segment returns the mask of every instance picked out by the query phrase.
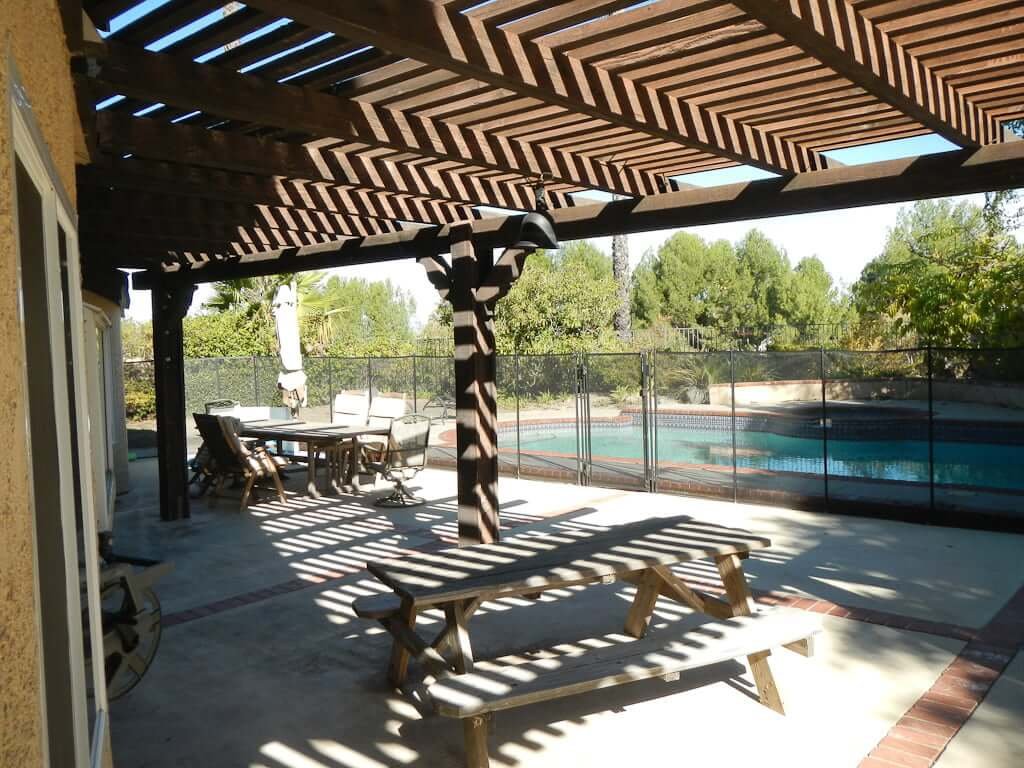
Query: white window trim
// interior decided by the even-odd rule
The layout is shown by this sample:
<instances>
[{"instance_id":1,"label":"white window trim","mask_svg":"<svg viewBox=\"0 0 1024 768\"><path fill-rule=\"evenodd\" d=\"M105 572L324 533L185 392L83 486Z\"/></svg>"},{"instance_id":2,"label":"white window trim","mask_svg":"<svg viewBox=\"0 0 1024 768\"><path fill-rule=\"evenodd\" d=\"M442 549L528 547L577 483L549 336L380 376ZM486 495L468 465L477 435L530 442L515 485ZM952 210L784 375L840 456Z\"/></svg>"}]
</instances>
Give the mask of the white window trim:
<instances>
[{"instance_id":1,"label":"white window trim","mask_svg":"<svg viewBox=\"0 0 1024 768\"><path fill-rule=\"evenodd\" d=\"M57 227L63 228L67 242L70 331L76 402L85 402L81 283L77 236L77 221L71 201L53 164L8 44L6 58L11 125L9 162L13 179L16 160L20 161L42 194L45 232L45 274L51 315L50 336L53 371L64 372L66 364L62 292ZM100 600L98 551L86 546L85 563L91 643L95 716L94 743L90 746L86 692L83 636L81 630L81 607L71 448L76 443L81 463L89 459L87 436L80 419L76 436L70 430L66 376L54 375L55 411L58 432L66 437L59 454L58 477L61 489L66 581L68 600L69 651L72 676L74 732L76 766L87 767L102 759L108 738L106 694ZM40 589L38 571L34 569L34 580L39 666L42 751L45 766L49 764L49 745L41 639L43 622L39 599ZM86 542L98 542L93 502L91 472L80 471L83 512L83 534ZM17 255L18 284L19 342L25 349L23 298L21 292L21 255ZM31 462L29 461L29 502L35 518ZM18 212L13 205L13 230L17 252ZM34 565L39 566L34 523L32 527ZM23 391L28 392L27 368L21 368ZM31 457L30 428L26 422L26 449Z\"/></svg>"}]
</instances>

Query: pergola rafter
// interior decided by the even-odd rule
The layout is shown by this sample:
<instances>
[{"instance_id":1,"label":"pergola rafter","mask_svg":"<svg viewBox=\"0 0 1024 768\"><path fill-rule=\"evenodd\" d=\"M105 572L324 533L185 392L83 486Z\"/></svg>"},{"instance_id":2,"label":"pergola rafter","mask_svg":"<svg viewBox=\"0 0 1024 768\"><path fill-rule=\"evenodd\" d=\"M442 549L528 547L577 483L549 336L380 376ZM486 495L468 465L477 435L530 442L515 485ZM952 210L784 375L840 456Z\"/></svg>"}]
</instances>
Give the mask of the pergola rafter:
<instances>
[{"instance_id":1,"label":"pergola rafter","mask_svg":"<svg viewBox=\"0 0 1024 768\"><path fill-rule=\"evenodd\" d=\"M752 17L866 91L953 142L965 147L976 146L1000 140L998 120L951 85L943 76L926 65L863 14L848 0L804 0L797 2L778 0L731 0Z\"/></svg>"},{"instance_id":2,"label":"pergola rafter","mask_svg":"<svg viewBox=\"0 0 1024 768\"><path fill-rule=\"evenodd\" d=\"M256 76L241 74L166 54L144 52L111 42L107 56L96 78L116 92L243 121L258 122L316 136L382 147L473 165L494 171L518 173L528 178L543 176L557 181L629 195L645 194L659 190L659 180L629 170L587 161L561 150L543 151L521 141L503 141L491 134L464 130L411 112L405 113L299 86L274 84Z\"/></svg>"},{"instance_id":3,"label":"pergola rafter","mask_svg":"<svg viewBox=\"0 0 1024 768\"><path fill-rule=\"evenodd\" d=\"M532 24L514 25L496 27L493 20L462 13L432 0L377 0L359 3L334 3L329 0L255 0L258 7L272 6L307 24L368 43L509 91L651 136L781 173L792 173L824 167L826 163L818 154L736 122L726 116L670 97L566 55L522 34L526 25L533 34L544 29L544 13L556 17L557 23L571 26L577 17L586 19L617 8L621 3L568 3L577 7L574 15L549 2ZM615 21L644 30L657 30L658 22L650 18L652 10L686 14L702 4L692 0L663 0L659 3L619 14ZM660 190L672 188L667 181ZM656 187L643 193L661 191Z\"/></svg>"},{"instance_id":4,"label":"pergola rafter","mask_svg":"<svg viewBox=\"0 0 1024 768\"><path fill-rule=\"evenodd\" d=\"M91 167L80 170L79 185L84 188L104 190L123 190L157 194L170 194L219 203L239 203L244 205L280 207L319 214L335 213L372 220L397 221L440 224L482 218L481 214L469 206L396 193L388 193L282 176L264 176L133 158L115 160L101 169Z\"/></svg>"},{"instance_id":5,"label":"pergola rafter","mask_svg":"<svg viewBox=\"0 0 1024 768\"><path fill-rule=\"evenodd\" d=\"M315 140L300 144L246 136L238 133L181 124L177 125L144 118L127 118L122 115L102 114L97 122L98 145L115 156L126 154L149 159L265 176L294 178L388 195L403 194L444 205L466 206L483 205L523 210L533 205L532 188L499 176L477 175L454 170L437 161L422 167L393 161L384 156L367 151L365 145L341 143L335 140ZM573 204L567 195L555 189L547 192L549 202L560 207Z\"/></svg>"}]
</instances>

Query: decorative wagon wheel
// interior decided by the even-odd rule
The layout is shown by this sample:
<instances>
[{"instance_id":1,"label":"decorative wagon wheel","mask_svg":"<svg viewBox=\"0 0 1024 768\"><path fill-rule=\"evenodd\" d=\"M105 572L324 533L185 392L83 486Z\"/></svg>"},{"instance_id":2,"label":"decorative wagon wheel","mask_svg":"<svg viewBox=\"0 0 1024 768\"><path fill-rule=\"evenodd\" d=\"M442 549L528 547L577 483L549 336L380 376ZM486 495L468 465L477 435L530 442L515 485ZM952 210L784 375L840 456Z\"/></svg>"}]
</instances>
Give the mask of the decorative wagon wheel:
<instances>
[{"instance_id":1,"label":"decorative wagon wheel","mask_svg":"<svg viewBox=\"0 0 1024 768\"><path fill-rule=\"evenodd\" d=\"M158 649L162 630L160 602L151 586L138 587L131 591L124 577L105 585L101 591L102 619L104 642L105 674L108 698L115 699L130 691L143 677L153 660ZM136 605L133 592L137 595L141 605Z\"/></svg>"}]
</instances>

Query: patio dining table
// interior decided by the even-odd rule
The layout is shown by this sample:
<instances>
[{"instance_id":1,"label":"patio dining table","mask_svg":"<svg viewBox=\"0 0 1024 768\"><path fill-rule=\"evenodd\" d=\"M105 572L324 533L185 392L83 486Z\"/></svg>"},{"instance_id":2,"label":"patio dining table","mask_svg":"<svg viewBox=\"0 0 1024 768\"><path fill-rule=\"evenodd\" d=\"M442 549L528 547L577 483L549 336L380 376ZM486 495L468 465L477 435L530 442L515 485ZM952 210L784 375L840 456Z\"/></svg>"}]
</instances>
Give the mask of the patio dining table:
<instances>
[{"instance_id":1,"label":"patio dining table","mask_svg":"<svg viewBox=\"0 0 1024 768\"><path fill-rule=\"evenodd\" d=\"M329 473L329 485L334 492L356 488L355 477L358 467L358 439L364 436L387 436L390 430L387 426L375 426L365 425L349 426L294 420L260 420L243 423L239 432L240 436L276 442L280 453L284 442L300 443L306 445L307 490L312 497L319 497L320 493L316 485L317 457L319 452L323 450ZM341 449L346 442L349 446L347 461L341 462ZM338 458L334 461L329 460L332 455Z\"/></svg>"}]
</instances>

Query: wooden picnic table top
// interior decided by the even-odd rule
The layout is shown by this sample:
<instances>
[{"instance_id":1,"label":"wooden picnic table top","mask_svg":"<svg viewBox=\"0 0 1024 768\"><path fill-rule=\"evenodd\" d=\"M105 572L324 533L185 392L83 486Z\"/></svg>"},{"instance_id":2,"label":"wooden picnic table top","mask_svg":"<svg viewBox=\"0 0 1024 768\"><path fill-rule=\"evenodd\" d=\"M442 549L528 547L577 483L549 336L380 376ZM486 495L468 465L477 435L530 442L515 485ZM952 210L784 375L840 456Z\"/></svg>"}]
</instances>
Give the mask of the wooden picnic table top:
<instances>
[{"instance_id":1,"label":"wooden picnic table top","mask_svg":"<svg viewBox=\"0 0 1024 768\"><path fill-rule=\"evenodd\" d=\"M480 597L489 598L574 585L643 570L656 565L667 565L724 555L740 555L770 546L770 540L746 530L727 527L685 516L673 516L596 529L592 526L567 527L563 530L520 535L495 543L413 554L405 557L368 563L367 568L378 579L418 607Z\"/></svg>"},{"instance_id":2,"label":"wooden picnic table top","mask_svg":"<svg viewBox=\"0 0 1024 768\"><path fill-rule=\"evenodd\" d=\"M318 443L348 440L363 435L387 435L390 431L387 426L377 426L363 425L349 426L297 420L261 420L242 423L239 433L241 436L275 440L288 440L298 442L311 442Z\"/></svg>"}]
</instances>

